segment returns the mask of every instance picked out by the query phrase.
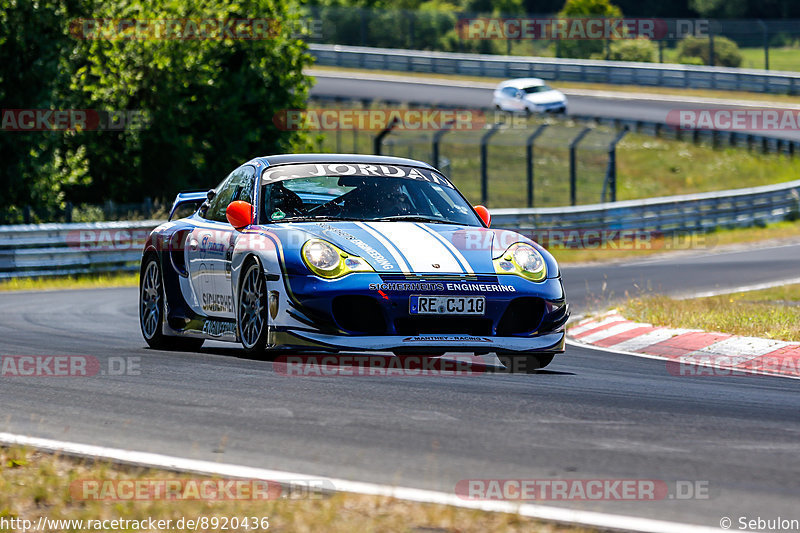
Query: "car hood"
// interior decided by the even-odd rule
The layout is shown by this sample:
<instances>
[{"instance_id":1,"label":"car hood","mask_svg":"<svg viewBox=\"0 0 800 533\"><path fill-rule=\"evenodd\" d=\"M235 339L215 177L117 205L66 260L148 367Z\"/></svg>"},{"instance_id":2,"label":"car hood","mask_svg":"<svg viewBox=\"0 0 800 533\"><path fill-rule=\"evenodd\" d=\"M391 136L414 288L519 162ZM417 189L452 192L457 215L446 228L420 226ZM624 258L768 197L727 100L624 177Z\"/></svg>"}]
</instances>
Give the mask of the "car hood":
<instances>
[{"instance_id":1,"label":"car hood","mask_svg":"<svg viewBox=\"0 0 800 533\"><path fill-rule=\"evenodd\" d=\"M527 94L524 96L525 100L533 103L540 104L556 103L563 102L565 98L564 94L556 90Z\"/></svg>"},{"instance_id":2,"label":"car hood","mask_svg":"<svg viewBox=\"0 0 800 533\"><path fill-rule=\"evenodd\" d=\"M290 233L282 236L285 245L289 239L293 243L291 247L298 250L308 238L315 237L332 243L348 253L362 257L379 273L428 274L495 274L492 257L501 254L504 250L495 250L495 230L449 224L405 222L349 222L318 222L281 224L281 233ZM510 240L529 241L521 235Z\"/></svg>"}]
</instances>

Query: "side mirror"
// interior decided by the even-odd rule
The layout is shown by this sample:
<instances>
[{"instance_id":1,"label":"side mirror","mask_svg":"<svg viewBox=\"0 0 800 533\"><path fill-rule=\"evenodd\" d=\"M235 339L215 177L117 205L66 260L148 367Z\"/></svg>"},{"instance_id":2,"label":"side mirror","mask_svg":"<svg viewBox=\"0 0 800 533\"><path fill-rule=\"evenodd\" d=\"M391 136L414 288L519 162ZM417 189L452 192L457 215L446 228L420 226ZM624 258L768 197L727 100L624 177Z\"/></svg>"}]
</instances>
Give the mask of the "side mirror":
<instances>
[{"instance_id":1,"label":"side mirror","mask_svg":"<svg viewBox=\"0 0 800 533\"><path fill-rule=\"evenodd\" d=\"M226 209L226 218L233 227L239 230L253 224L254 220L254 210L252 204L244 201L235 201L230 203Z\"/></svg>"},{"instance_id":2,"label":"side mirror","mask_svg":"<svg viewBox=\"0 0 800 533\"><path fill-rule=\"evenodd\" d=\"M487 227L490 227L491 220L491 216L488 210L485 206L481 205L475 205L474 208L476 212Z\"/></svg>"},{"instance_id":3,"label":"side mirror","mask_svg":"<svg viewBox=\"0 0 800 533\"><path fill-rule=\"evenodd\" d=\"M524 92L520 90L518 90L515 94L515 98L520 100L523 98L524 94Z\"/></svg>"}]
</instances>

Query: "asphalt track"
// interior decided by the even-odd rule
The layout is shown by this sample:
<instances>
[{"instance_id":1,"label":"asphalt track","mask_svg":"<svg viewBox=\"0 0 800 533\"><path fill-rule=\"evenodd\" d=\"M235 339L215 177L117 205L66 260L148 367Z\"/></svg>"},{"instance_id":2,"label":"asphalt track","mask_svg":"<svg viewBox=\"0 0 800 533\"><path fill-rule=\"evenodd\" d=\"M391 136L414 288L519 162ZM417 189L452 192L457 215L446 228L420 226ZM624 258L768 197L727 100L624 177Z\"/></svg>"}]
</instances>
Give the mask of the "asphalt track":
<instances>
[{"instance_id":1,"label":"asphalt track","mask_svg":"<svg viewBox=\"0 0 800 533\"><path fill-rule=\"evenodd\" d=\"M415 377L284 377L268 362L246 359L236 345L209 342L199 354L148 350L139 333L134 288L0 294L0 355L92 355L105 367L109 357L138 357L140 374L70 378L0 377L0 431L32 436L347 479L453 492L459 479L650 479L666 481L675 495L675 480L708 483L708 498L691 500L554 502L550 505L715 526L723 516L757 518L800 518L797 503L800 492L800 381L778 378L750 377L681 377L668 374L664 362L573 347L540 374ZM798 276L799 245L721 254L705 252L620 265L574 267L563 270L569 296L579 313L610 297L647 288L669 293L730 287Z\"/></svg>"},{"instance_id":2,"label":"asphalt track","mask_svg":"<svg viewBox=\"0 0 800 533\"><path fill-rule=\"evenodd\" d=\"M391 75L355 74L334 73L312 70L317 82L311 90L311 96L328 96L358 99L374 99L420 103L435 106L439 104L469 108L481 108L490 107L492 102L492 85L487 83L444 80L427 82L423 79ZM771 104L764 105L742 101L724 100L717 101L690 97L665 97L661 95L649 95L641 93L632 95L621 92L577 91L564 90L568 97L568 115L587 115L614 118L666 122L669 111L680 110L723 109L728 110L779 107ZM773 136L800 141L800 130L769 132ZM553 86L558 87L558 83L553 81Z\"/></svg>"}]
</instances>

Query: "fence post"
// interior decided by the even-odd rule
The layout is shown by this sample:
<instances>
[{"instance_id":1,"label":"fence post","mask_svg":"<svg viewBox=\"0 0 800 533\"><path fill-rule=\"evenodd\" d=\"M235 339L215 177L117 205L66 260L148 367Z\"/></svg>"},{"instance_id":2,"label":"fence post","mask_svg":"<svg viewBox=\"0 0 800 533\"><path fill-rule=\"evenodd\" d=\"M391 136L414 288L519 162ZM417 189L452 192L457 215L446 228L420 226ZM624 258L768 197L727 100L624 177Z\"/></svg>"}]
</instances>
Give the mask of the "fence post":
<instances>
[{"instance_id":1,"label":"fence post","mask_svg":"<svg viewBox=\"0 0 800 533\"><path fill-rule=\"evenodd\" d=\"M398 121L398 117L394 117L386 127L374 137L373 142L373 151L375 155L381 155L381 149L383 140L393 129L397 125Z\"/></svg>"},{"instance_id":2,"label":"fence post","mask_svg":"<svg viewBox=\"0 0 800 533\"><path fill-rule=\"evenodd\" d=\"M569 157L570 161L570 201L572 206L576 206L576 191L577 187L576 166L576 149L578 144L591 130L591 128L586 127L571 141L569 147L570 153Z\"/></svg>"},{"instance_id":3,"label":"fence post","mask_svg":"<svg viewBox=\"0 0 800 533\"><path fill-rule=\"evenodd\" d=\"M534 144L539 135L548 127L548 124L542 124L527 138L526 145L527 197L527 207L533 207L534 203Z\"/></svg>"},{"instance_id":4,"label":"fence post","mask_svg":"<svg viewBox=\"0 0 800 533\"><path fill-rule=\"evenodd\" d=\"M442 129L435 132L433 136L432 149L432 163L435 168L439 169L440 159L440 145L442 137L451 129L454 124L454 121L448 121L443 125Z\"/></svg>"},{"instance_id":5,"label":"fence post","mask_svg":"<svg viewBox=\"0 0 800 533\"><path fill-rule=\"evenodd\" d=\"M499 129L503 123L494 123L488 131L482 136L480 146L481 172L481 201L483 205L486 205L488 201L488 144L489 140Z\"/></svg>"},{"instance_id":6,"label":"fence post","mask_svg":"<svg viewBox=\"0 0 800 533\"><path fill-rule=\"evenodd\" d=\"M763 20L759 19L757 21L761 27L763 32L763 37L764 59L765 65L764 69L769 71L769 36L767 27Z\"/></svg>"},{"instance_id":7,"label":"fence post","mask_svg":"<svg viewBox=\"0 0 800 533\"><path fill-rule=\"evenodd\" d=\"M608 185L610 192L610 202L616 202L617 198L617 185L616 162L616 146L628 132L629 130L626 125L609 144L608 155L608 162L606 178L603 187L601 202L605 202L606 194L606 186Z\"/></svg>"},{"instance_id":8,"label":"fence post","mask_svg":"<svg viewBox=\"0 0 800 533\"><path fill-rule=\"evenodd\" d=\"M709 23L709 66L714 66L715 64L714 36L713 31ZM715 85L712 81L712 88L715 88ZM712 76L712 80L714 79Z\"/></svg>"}]
</instances>

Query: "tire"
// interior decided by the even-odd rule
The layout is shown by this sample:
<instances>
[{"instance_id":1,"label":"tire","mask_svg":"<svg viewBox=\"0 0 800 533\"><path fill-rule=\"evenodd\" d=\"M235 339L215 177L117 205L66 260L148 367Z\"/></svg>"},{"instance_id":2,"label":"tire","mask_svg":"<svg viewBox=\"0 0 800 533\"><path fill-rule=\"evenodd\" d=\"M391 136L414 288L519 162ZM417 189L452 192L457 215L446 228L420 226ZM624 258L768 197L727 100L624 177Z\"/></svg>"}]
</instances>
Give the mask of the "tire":
<instances>
[{"instance_id":1,"label":"tire","mask_svg":"<svg viewBox=\"0 0 800 533\"><path fill-rule=\"evenodd\" d=\"M251 258L245 265L239 289L237 308L237 326L239 337L245 351L248 355L265 356L268 346L268 317L267 294L264 286L265 276L259 263Z\"/></svg>"},{"instance_id":2,"label":"tire","mask_svg":"<svg viewBox=\"0 0 800 533\"><path fill-rule=\"evenodd\" d=\"M506 372L511 373L518 373L533 374L549 365L554 358L554 354L521 355L513 354L497 354L498 358L506 368Z\"/></svg>"},{"instance_id":3,"label":"tire","mask_svg":"<svg viewBox=\"0 0 800 533\"><path fill-rule=\"evenodd\" d=\"M159 263L155 255L145 256L140 273L139 306L140 327L144 339L151 348L162 350L197 351L203 344L205 339L168 336L163 334L163 329L165 309L165 302L162 278Z\"/></svg>"}]
</instances>

